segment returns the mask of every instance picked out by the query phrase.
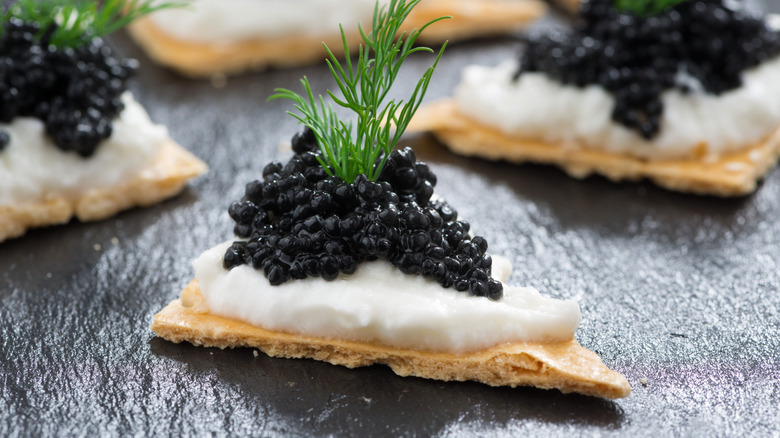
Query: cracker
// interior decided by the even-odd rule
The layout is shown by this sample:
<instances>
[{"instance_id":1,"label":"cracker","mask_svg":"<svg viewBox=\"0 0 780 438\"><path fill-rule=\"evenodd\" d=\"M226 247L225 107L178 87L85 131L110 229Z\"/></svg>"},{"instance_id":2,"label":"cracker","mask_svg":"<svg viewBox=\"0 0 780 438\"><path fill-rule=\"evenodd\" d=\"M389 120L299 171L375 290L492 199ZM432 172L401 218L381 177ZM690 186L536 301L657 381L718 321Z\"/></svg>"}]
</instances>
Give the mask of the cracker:
<instances>
[{"instance_id":1,"label":"cracker","mask_svg":"<svg viewBox=\"0 0 780 438\"><path fill-rule=\"evenodd\" d=\"M351 368L376 364L388 365L398 376L412 376L447 381L477 381L493 386L533 386L546 389L556 388L565 393L575 392L583 394L614 399L629 396L630 387L626 379L620 374L607 368L596 354L580 346L574 339L556 343L539 343L525 342L508 344L473 353L459 355L446 353L409 350L366 343L314 337L270 331L235 320L209 314L197 281L193 280L183 290L179 299L174 300L155 316L151 328L160 337L176 343L186 341L198 346L226 348L243 347L257 348L272 357L295 358L309 358Z\"/></svg>"},{"instance_id":2,"label":"cracker","mask_svg":"<svg viewBox=\"0 0 780 438\"><path fill-rule=\"evenodd\" d=\"M333 33L319 36L300 36L269 39L255 39L226 44L190 42L170 36L150 18L146 17L135 21L128 28L131 35L153 60L176 70L183 75L194 77L202 77L275 67L287 67L305 64L325 59L326 53L321 43L325 42L337 55L343 55L343 44L336 28ZM452 19L441 21L427 28L419 39L423 42L434 42L500 34L513 31L546 13L546 5L536 0L509 1L497 0L425 0L414 9L403 25L406 31L423 26L426 22L445 15L453 15ZM346 32L350 47L356 47L361 40L356 30ZM344 26L349 30L354 26Z\"/></svg>"},{"instance_id":3,"label":"cracker","mask_svg":"<svg viewBox=\"0 0 780 438\"><path fill-rule=\"evenodd\" d=\"M104 219L114 215L120 211L137 206L148 206L178 194L183 188L187 181L205 172L208 168L203 162L170 139L160 150L158 154L148 167L141 170L132 178L115 187L95 188L88 190L76 197L53 196L30 202L0 206L0 242L6 239L20 236L30 228L67 223L73 216L82 221L95 221Z\"/></svg>"},{"instance_id":4,"label":"cracker","mask_svg":"<svg viewBox=\"0 0 780 438\"><path fill-rule=\"evenodd\" d=\"M649 179L659 186L676 191L705 195L728 197L746 195L755 191L757 184L776 163L780 154L780 127L762 141L735 152L726 154L714 160L696 159L647 160L630 155L590 149L570 144L563 145L511 136L475 120L460 112L453 100L446 99L422 106L416 114L406 132L430 131L455 153L492 160L504 160L517 163L528 161L559 166L574 178L583 178L593 174L599 174L613 181Z\"/></svg>"}]
</instances>

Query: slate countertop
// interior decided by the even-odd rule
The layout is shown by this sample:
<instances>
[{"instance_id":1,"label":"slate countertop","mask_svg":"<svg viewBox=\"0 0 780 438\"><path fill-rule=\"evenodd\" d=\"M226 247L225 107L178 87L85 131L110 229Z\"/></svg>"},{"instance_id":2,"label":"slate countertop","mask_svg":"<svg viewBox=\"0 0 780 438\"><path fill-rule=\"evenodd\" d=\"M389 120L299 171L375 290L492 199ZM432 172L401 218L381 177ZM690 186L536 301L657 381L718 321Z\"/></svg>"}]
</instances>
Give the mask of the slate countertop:
<instances>
[{"instance_id":1,"label":"slate countertop","mask_svg":"<svg viewBox=\"0 0 780 438\"><path fill-rule=\"evenodd\" d=\"M232 236L227 204L242 195L245 182L258 178L268 160L287 160L290 154L277 148L298 130L295 120L285 114L289 102L265 102L273 87L297 88L297 79L306 73L317 91L334 86L324 65L231 77L222 89L206 81L185 80L154 65L121 34L111 40L122 53L139 58L144 65L131 89L156 121L168 126L172 137L210 164L211 170L178 197L152 208L131 210L107 221L42 229L0 245L0 436L81 435L128 435L399 436L495 436L624 435L629 436L776 435L780 426L780 279L780 172L773 170L755 194L738 200L680 195L644 183L614 184L596 177L577 182L553 167L484 162L455 156L427 136L409 136L406 141L438 176L437 190L491 243L491 252L508 256L516 268L509 283L534 286L549 296L579 300L583 317L576 339L629 379L633 392L629 398L613 401L528 388L493 388L475 383L449 383L395 376L387 367L377 366L352 370L309 360L273 359L249 349L223 350L172 344L156 338L148 328L151 319L192 277L191 260L204 249ZM450 96L462 66L469 63L494 64L518 52L516 41L501 39L452 45L442 60L427 99ZM429 63L417 57L402 72L401 84L412 84Z\"/></svg>"}]
</instances>

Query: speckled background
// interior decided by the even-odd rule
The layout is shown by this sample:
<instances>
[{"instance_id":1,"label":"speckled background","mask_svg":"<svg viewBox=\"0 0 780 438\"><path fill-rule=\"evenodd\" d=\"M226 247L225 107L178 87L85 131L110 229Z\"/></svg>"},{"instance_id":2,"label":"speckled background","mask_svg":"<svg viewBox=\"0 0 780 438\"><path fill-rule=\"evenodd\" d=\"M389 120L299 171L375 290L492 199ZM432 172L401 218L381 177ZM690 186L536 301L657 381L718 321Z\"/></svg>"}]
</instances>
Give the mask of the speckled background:
<instances>
[{"instance_id":1,"label":"speckled background","mask_svg":"<svg viewBox=\"0 0 780 438\"><path fill-rule=\"evenodd\" d=\"M406 139L439 176L437 192L449 200L491 244L491 252L508 256L516 266L510 283L533 285L549 296L578 299L584 317L576 338L630 380L632 396L615 402L554 391L492 388L474 383L448 383L396 376L383 366L351 370L309 360L273 359L246 348L226 351L173 344L155 338L148 327L153 314L174 298L193 275L189 261L206 248L232 236L226 207L270 160L286 160L289 155L276 147L297 132L296 122L285 114L288 102L265 102L273 87L296 87L299 76L308 75L317 91L334 85L323 65L230 78L225 88L215 88L207 81L186 80L151 64L122 34L111 39L122 53L140 58L144 66L131 88L156 121L168 125L172 136L210 164L212 170L176 198L152 208L132 210L100 223L78 223L30 232L26 237L0 244L0 436L80 435L163 436L167 435L360 436L497 436L624 435L628 436L733 435L778 436L780 427L780 274L780 172L774 170L754 196L728 200L670 193L648 184L614 184L596 177L577 182L553 167L481 162L452 155L426 135ZM428 98L449 96L465 63L494 64L518 51L516 43L503 39L453 45L444 57ZM403 72L398 95L406 94L429 60L417 58ZM769 6L780 13L780 3Z\"/></svg>"}]
</instances>

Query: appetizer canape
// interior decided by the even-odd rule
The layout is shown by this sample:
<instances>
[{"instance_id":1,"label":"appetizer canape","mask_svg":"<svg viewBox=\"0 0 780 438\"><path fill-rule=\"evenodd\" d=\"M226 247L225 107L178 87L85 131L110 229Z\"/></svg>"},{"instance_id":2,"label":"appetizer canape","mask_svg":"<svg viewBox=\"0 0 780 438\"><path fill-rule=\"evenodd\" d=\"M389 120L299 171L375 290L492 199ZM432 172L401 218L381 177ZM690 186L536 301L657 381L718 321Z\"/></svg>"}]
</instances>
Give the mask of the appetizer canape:
<instances>
[{"instance_id":1,"label":"appetizer canape","mask_svg":"<svg viewBox=\"0 0 780 438\"><path fill-rule=\"evenodd\" d=\"M153 204L180 192L188 180L204 172L207 166L172 140L164 127L151 122L146 112L126 88L126 81L137 67L137 61L117 58L101 37L121 27L136 18L155 9L146 2L136 2L122 14L122 2L118 0L104 2L101 8L96 2L74 1L63 2L23 0L6 10L2 19L0 46L0 241L21 235L29 228L65 223L74 216L83 221L101 220L128 208Z\"/></svg>"},{"instance_id":2,"label":"appetizer canape","mask_svg":"<svg viewBox=\"0 0 780 438\"><path fill-rule=\"evenodd\" d=\"M571 33L549 32L530 37L519 61L508 61L496 67L471 66L466 68L452 100L438 101L420 109L410 129L431 131L455 152L490 159L519 162L528 161L556 164L578 179L595 172L616 181L647 178L661 186L678 191L721 196L741 196L755 191L758 182L776 163L780 149L780 35L761 18L751 16L739 3L722 0L632 1L584 0L575 29ZM644 5L638 9L625 9L635 4Z\"/></svg>"},{"instance_id":3,"label":"appetizer canape","mask_svg":"<svg viewBox=\"0 0 780 438\"><path fill-rule=\"evenodd\" d=\"M262 0L194 0L185 8L160 11L130 25L131 34L155 61L172 68L187 76L213 76L269 67L286 67L310 63L326 58L321 43L325 42L337 53L344 53L338 29L339 24L371 23L374 0L317 0L297 1ZM417 28L434 18L449 14L454 18L427 31L421 38L430 42L494 35L515 31L544 14L547 8L539 0L425 0L412 13L401 31ZM354 46L361 39L356 27L346 34L347 41Z\"/></svg>"},{"instance_id":4,"label":"appetizer canape","mask_svg":"<svg viewBox=\"0 0 780 438\"><path fill-rule=\"evenodd\" d=\"M384 363L400 375L445 380L472 380L498 386L530 385L609 398L626 397L631 390L624 377L606 367L598 356L580 346L573 337L581 316L576 302L545 298L534 289L503 285L508 272L505 262L496 262L487 252L487 240L470 234L470 228L444 200L434 197L435 176L427 165L417 161L412 149L393 150L423 97L439 58L423 75L408 102L385 99L401 64L411 52L432 50L413 47L419 31L393 41L404 19L419 1L392 0L378 10L357 61L341 66L333 53L329 58L341 95L330 94L336 103L357 113L355 123L341 122L322 97L315 98L305 77L306 97L282 88L274 97L292 99L300 113L295 115L306 127L292 139L294 155L287 164L271 163L263 169L263 179L247 183L244 197L229 207L237 239L209 248L194 261L195 278L176 299L155 316L151 329L166 340L218 347L253 347L275 357L310 358L350 367Z\"/></svg>"}]
</instances>

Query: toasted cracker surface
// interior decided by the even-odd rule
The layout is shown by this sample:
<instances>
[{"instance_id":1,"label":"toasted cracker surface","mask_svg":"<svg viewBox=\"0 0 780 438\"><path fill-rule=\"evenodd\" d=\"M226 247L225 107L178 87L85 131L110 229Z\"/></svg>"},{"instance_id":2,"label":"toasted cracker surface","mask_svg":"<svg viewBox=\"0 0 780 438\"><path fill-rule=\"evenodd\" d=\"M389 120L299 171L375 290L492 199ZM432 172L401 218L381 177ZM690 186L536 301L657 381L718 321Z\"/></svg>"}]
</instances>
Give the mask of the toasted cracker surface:
<instances>
[{"instance_id":1,"label":"toasted cracker surface","mask_svg":"<svg viewBox=\"0 0 780 438\"><path fill-rule=\"evenodd\" d=\"M338 55L343 54L343 45L337 28L330 34L318 36L300 36L269 39L256 39L224 44L213 43L189 42L170 36L149 17L134 21L129 27L130 34L152 59L159 63L170 67L187 76L198 77L238 73L247 70L257 70L269 67L286 67L304 64L326 59L326 53L321 45L323 41ZM498 0L425 0L414 9L404 24L405 31L420 27L429 21L442 16L451 15L452 19L441 21L427 28L420 38L422 42L433 42L499 34L513 31L546 13L546 5L536 0L508 1ZM356 48L361 39L354 26L345 26L350 47Z\"/></svg>"},{"instance_id":2,"label":"toasted cracker surface","mask_svg":"<svg viewBox=\"0 0 780 438\"><path fill-rule=\"evenodd\" d=\"M724 155L715 160L699 159L649 160L629 155L591 149L570 144L560 145L537 140L515 137L479 122L460 112L453 100L447 99L422 106L416 114L406 132L429 131L456 153L493 160L503 160L519 163L528 161L559 166L574 178L583 178L591 174L600 174L613 181L649 179L659 186L672 190L697 194L726 197L746 195L756 190L757 184L776 163L780 154L780 128L774 132L763 141L735 152Z\"/></svg>"},{"instance_id":3,"label":"toasted cracker surface","mask_svg":"<svg viewBox=\"0 0 780 438\"><path fill-rule=\"evenodd\" d=\"M19 204L0 206L0 241L22 235L30 228L66 223L74 216L83 221L93 221L105 219L123 210L138 206L148 206L175 195L181 191L188 180L204 173L208 168L202 161L171 140L164 145L152 163L130 179L117 186L91 189L74 198L54 196Z\"/></svg>"},{"instance_id":4,"label":"toasted cracker surface","mask_svg":"<svg viewBox=\"0 0 780 438\"><path fill-rule=\"evenodd\" d=\"M596 354L580 346L574 339L556 343L537 343L527 342L508 344L469 354L455 354L409 350L366 343L314 337L271 331L234 320L210 314L197 282L193 280L182 292L180 298L173 301L155 316L151 328L158 336L176 343L186 341L195 345L220 348L251 347L259 349L270 356L288 358L310 358L352 368L384 363L400 376L413 376L446 381L477 381L493 386L533 386L546 389L556 388L565 393L575 392L583 394L614 399L629 396L630 386L622 375L607 368Z\"/></svg>"}]
</instances>

